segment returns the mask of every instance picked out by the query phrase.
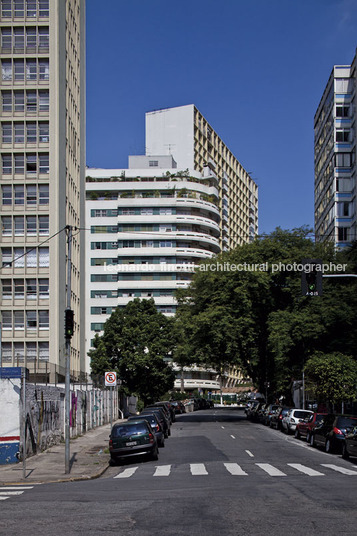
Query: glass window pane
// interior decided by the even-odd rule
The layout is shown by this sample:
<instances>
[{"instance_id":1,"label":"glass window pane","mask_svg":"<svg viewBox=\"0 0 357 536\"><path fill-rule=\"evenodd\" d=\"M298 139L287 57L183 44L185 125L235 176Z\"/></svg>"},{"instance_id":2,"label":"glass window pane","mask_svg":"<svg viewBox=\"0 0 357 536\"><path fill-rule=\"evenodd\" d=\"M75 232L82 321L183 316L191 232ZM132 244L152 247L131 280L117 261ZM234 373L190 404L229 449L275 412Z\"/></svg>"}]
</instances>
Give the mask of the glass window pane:
<instances>
[{"instance_id":1,"label":"glass window pane","mask_svg":"<svg viewBox=\"0 0 357 536\"><path fill-rule=\"evenodd\" d=\"M4 122L3 124L2 122L2 143L12 143L12 123L8 123Z\"/></svg>"},{"instance_id":2,"label":"glass window pane","mask_svg":"<svg viewBox=\"0 0 357 536\"><path fill-rule=\"evenodd\" d=\"M32 361L36 359L37 357L37 351L36 342L26 342L26 354L27 360Z\"/></svg>"},{"instance_id":3,"label":"glass window pane","mask_svg":"<svg viewBox=\"0 0 357 536\"><path fill-rule=\"evenodd\" d=\"M35 59L30 59L32 60L26 60L26 79L35 81L37 78L37 63Z\"/></svg>"},{"instance_id":4,"label":"glass window pane","mask_svg":"<svg viewBox=\"0 0 357 536\"><path fill-rule=\"evenodd\" d=\"M43 59L42 61L40 58L39 63L39 80L49 80L49 60Z\"/></svg>"},{"instance_id":5,"label":"glass window pane","mask_svg":"<svg viewBox=\"0 0 357 536\"><path fill-rule=\"evenodd\" d=\"M15 91L14 93L15 111L23 112L24 110L24 91Z\"/></svg>"},{"instance_id":6,"label":"glass window pane","mask_svg":"<svg viewBox=\"0 0 357 536\"><path fill-rule=\"evenodd\" d=\"M8 174L12 174L12 155L10 154L3 154L2 157L2 173L3 175Z\"/></svg>"},{"instance_id":7,"label":"glass window pane","mask_svg":"<svg viewBox=\"0 0 357 536\"><path fill-rule=\"evenodd\" d=\"M2 71L2 80L7 81L11 81L12 79L12 64L11 60L3 60L1 61Z\"/></svg>"},{"instance_id":8,"label":"glass window pane","mask_svg":"<svg viewBox=\"0 0 357 536\"><path fill-rule=\"evenodd\" d=\"M15 310L14 312L13 310L14 316L14 328L17 329L24 329L24 311L19 311Z\"/></svg>"},{"instance_id":9,"label":"glass window pane","mask_svg":"<svg viewBox=\"0 0 357 536\"><path fill-rule=\"evenodd\" d=\"M39 234L42 235L48 235L49 233L49 216L39 216Z\"/></svg>"},{"instance_id":10,"label":"glass window pane","mask_svg":"<svg viewBox=\"0 0 357 536\"><path fill-rule=\"evenodd\" d=\"M14 264L15 268L23 268L25 263L24 249L22 248L14 248L13 254L14 256Z\"/></svg>"},{"instance_id":11,"label":"glass window pane","mask_svg":"<svg viewBox=\"0 0 357 536\"><path fill-rule=\"evenodd\" d=\"M40 310L38 311L39 327L41 329L48 329L49 327L49 311L47 310Z\"/></svg>"},{"instance_id":12,"label":"glass window pane","mask_svg":"<svg viewBox=\"0 0 357 536\"><path fill-rule=\"evenodd\" d=\"M2 235L4 236L8 236L12 234L12 220L11 216L4 216L1 218L2 222Z\"/></svg>"},{"instance_id":13,"label":"glass window pane","mask_svg":"<svg viewBox=\"0 0 357 536\"><path fill-rule=\"evenodd\" d=\"M49 267L49 248L39 248L39 267Z\"/></svg>"},{"instance_id":14,"label":"glass window pane","mask_svg":"<svg viewBox=\"0 0 357 536\"><path fill-rule=\"evenodd\" d=\"M14 291L15 299L23 299L24 297L24 280L22 279L15 279L14 282Z\"/></svg>"},{"instance_id":15,"label":"glass window pane","mask_svg":"<svg viewBox=\"0 0 357 536\"><path fill-rule=\"evenodd\" d=\"M15 236L23 236L24 234L24 216L15 216L14 219L14 226Z\"/></svg>"},{"instance_id":16,"label":"glass window pane","mask_svg":"<svg viewBox=\"0 0 357 536\"><path fill-rule=\"evenodd\" d=\"M12 186L8 185L3 185L2 188L2 204L5 205L11 205L12 203Z\"/></svg>"},{"instance_id":17,"label":"glass window pane","mask_svg":"<svg viewBox=\"0 0 357 536\"><path fill-rule=\"evenodd\" d=\"M49 154L47 153L40 153L39 156L39 172L43 174L44 173L48 174L49 172Z\"/></svg>"},{"instance_id":18,"label":"glass window pane","mask_svg":"<svg viewBox=\"0 0 357 536\"><path fill-rule=\"evenodd\" d=\"M47 122L40 122L39 125L39 142L44 143L50 142L49 141L49 123Z\"/></svg>"},{"instance_id":19,"label":"glass window pane","mask_svg":"<svg viewBox=\"0 0 357 536\"><path fill-rule=\"evenodd\" d=\"M4 267L8 267L11 264L12 260L12 249L10 248L2 248L1 251L2 259L1 259L3 268Z\"/></svg>"},{"instance_id":20,"label":"glass window pane","mask_svg":"<svg viewBox=\"0 0 357 536\"><path fill-rule=\"evenodd\" d=\"M40 90L39 93L39 110L42 111L48 111L49 109L49 91L45 90Z\"/></svg>"},{"instance_id":21,"label":"glass window pane","mask_svg":"<svg viewBox=\"0 0 357 536\"><path fill-rule=\"evenodd\" d=\"M38 346L39 359L43 361L49 361L49 343L47 342L40 342L39 341Z\"/></svg>"},{"instance_id":22,"label":"glass window pane","mask_svg":"<svg viewBox=\"0 0 357 536\"><path fill-rule=\"evenodd\" d=\"M27 154L26 157L26 173L29 174L35 174L37 171L37 159L36 154Z\"/></svg>"},{"instance_id":23,"label":"glass window pane","mask_svg":"<svg viewBox=\"0 0 357 536\"><path fill-rule=\"evenodd\" d=\"M26 94L26 110L29 112L36 112L37 108L37 96L36 91L27 91Z\"/></svg>"},{"instance_id":24,"label":"glass window pane","mask_svg":"<svg viewBox=\"0 0 357 536\"><path fill-rule=\"evenodd\" d=\"M37 190L36 185L27 185L26 188L26 204L29 205L35 205L37 202Z\"/></svg>"},{"instance_id":25,"label":"glass window pane","mask_svg":"<svg viewBox=\"0 0 357 536\"><path fill-rule=\"evenodd\" d=\"M15 143L24 143L24 123L14 123Z\"/></svg>"},{"instance_id":26,"label":"glass window pane","mask_svg":"<svg viewBox=\"0 0 357 536\"><path fill-rule=\"evenodd\" d=\"M32 300L37 298L37 280L35 279L27 279L26 282L26 298Z\"/></svg>"},{"instance_id":27,"label":"glass window pane","mask_svg":"<svg viewBox=\"0 0 357 536\"><path fill-rule=\"evenodd\" d=\"M27 310L26 313L26 325L27 329L36 329L37 327L37 311L35 310Z\"/></svg>"},{"instance_id":28,"label":"glass window pane","mask_svg":"<svg viewBox=\"0 0 357 536\"><path fill-rule=\"evenodd\" d=\"M39 27L39 48L44 48L48 49L49 47L49 28L47 27Z\"/></svg>"},{"instance_id":29,"label":"glass window pane","mask_svg":"<svg viewBox=\"0 0 357 536\"><path fill-rule=\"evenodd\" d=\"M42 299L48 299L49 297L49 280L47 279L39 279L39 298Z\"/></svg>"},{"instance_id":30,"label":"glass window pane","mask_svg":"<svg viewBox=\"0 0 357 536\"><path fill-rule=\"evenodd\" d=\"M37 220L36 216L26 216L26 225L27 235L36 235L37 233Z\"/></svg>"},{"instance_id":31,"label":"glass window pane","mask_svg":"<svg viewBox=\"0 0 357 536\"><path fill-rule=\"evenodd\" d=\"M24 66L24 60L20 59L15 59L14 62L14 77L15 81L22 80L24 80L24 71L25 67Z\"/></svg>"},{"instance_id":32,"label":"glass window pane","mask_svg":"<svg viewBox=\"0 0 357 536\"><path fill-rule=\"evenodd\" d=\"M4 17L11 17L12 14L11 9L11 0L2 0L1 3L1 16Z\"/></svg>"},{"instance_id":33,"label":"glass window pane","mask_svg":"<svg viewBox=\"0 0 357 536\"><path fill-rule=\"evenodd\" d=\"M36 268L37 266L37 252L36 248L26 248L26 256L23 258L26 258L26 266Z\"/></svg>"},{"instance_id":34,"label":"glass window pane","mask_svg":"<svg viewBox=\"0 0 357 536\"><path fill-rule=\"evenodd\" d=\"M13 0L14 4L14 16L17 17L24 17L24 0Z\"/></svg>"},{"instance_id":35,"label":"glass window pane","mask_svg":"<svg viewBox=\"0 0 357 536\"><path fill-rule=\"evenodd\" d=\"M14 155L15 163L15 174L24 174L24 155L22 154L16 154Z\"/></svg>"},{"instance_id":36,"label":"glass window pane","mask_svg":"<svg viewBox=\"0 0 357 536\"><path fill-rule=\"evenodd\" d=\"M36 49L37 43L37 37L36 28L34 27L30 27L26 28L26 47Z\"/></svg>"},{"instance_id":37,"label":"glass window pane","mask_svg":"<svg viewBox=\"0 0 357 536\"><path fill-rule=\"evenodd\" d=\"M48 17L49 15L49 0L39 0L39 16L42 17Z\"/></svg>"},{"instance_id":38,"label":"glass window pane","mask_svg":"<svg viewBox=\"0 0 357 536\"><path fill-rule=\"evenodd\" d=\"M5 112L12 112L12 92L10 91L2 91L2 111Z\"/></svg>"},{"instance_id":39,"label":"glass window pane","mask_svg":"<svg viewBox=\"0 0 357 536\"><path fill-rule=\"evenodd\" d=\"M15 27L13 31L14 31L14 45L15 49L24 49L24 29L22 26L21 28Z\"/></svg>"},{"instance_id":40,"label":"glass window pane","mask_svg":"<svg viewBox=\"0 0 357 536\"><path fill-rule=\"evenodd\" d=\"M5 52L9 52L11 51L12 43L12 38L11 29L9 28L2 28L1 31L1 43L2 51Z\"/></svg>"},{"instance_id":41,"label":"glass window pane","mask_svg":"<svg viewBox=\"0 0 357 536\"><path fill-rule=\"evenodd\" d=\"M2 329L12 329L12 311L4 310L3 310L1 314L2 316Z\"/></svg>"},{"instance_id":42,"label":"glass window pane","mask_svg":"<svg viewBox=\"0 0 357 536\"><path fill-rule=\"evenodd\" d=\"M24 205L24 186L22 185L16 185L14 186L15 196L15 205Z\"/></svg>"},{"instance_id":43,"label":"glass window pane","mask_svg":"<svg viewBox=\"0 0 357 536\"><path fill-rule=\"evenodd\" d=\"M22 342L15 342L14 345L14 355L16 366L19 366L19 362L20 363L24 361L24 343Z\"/></svg>"},{"instance_id":44,"label":"glass window pane","mask_svg":"<svg viewBox=\"0 0 357 536\"><path fill-rule=\"evenodd\" d=\"M37 141L37 132L36 123L34 122L27 122L26 125L26 139L27 143L36 143Z\"/></svg>"},{"instance_id":45,"label":"glass window pane","mask_svg":"<svg viewBox=\"0 0 357 536\"><path fill-rule=\"evenodd\" d=\"M49 204L49 185L47 184L43 185L39 185L38 187L39 191L39 203L40 205L44 205Z\"/></svg>"},{"instance_id":46,"label":"glass window pane","mask_svg":"<svg viewBox=\"0 0 357 536\"><path fill-rule=\"evenodd\" d=\"M6 300L7 299L12 299L12 280L10 279L3 279L2 282L2 299Z\"/></svg>"}]
</instances>

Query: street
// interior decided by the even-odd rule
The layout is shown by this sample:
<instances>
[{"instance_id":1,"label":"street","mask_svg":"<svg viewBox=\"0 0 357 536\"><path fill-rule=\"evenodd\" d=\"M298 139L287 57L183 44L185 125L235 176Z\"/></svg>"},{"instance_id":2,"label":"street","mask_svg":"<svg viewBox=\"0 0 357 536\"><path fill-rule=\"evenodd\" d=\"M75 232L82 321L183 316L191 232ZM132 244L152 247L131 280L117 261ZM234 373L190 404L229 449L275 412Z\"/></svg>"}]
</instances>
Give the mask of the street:
<instances>
[{"instance_id":1,"label":"street","mask_svg":"<svg viewBox=\"0 0 357 536\"><path fill-rule=\"evenodd\" d=\"M192 534L230 536L289 535L338 534L356 534L357 512L357 463L343 460L340 455L327 454L281 432L247 421L243 410L229 407L178 415L164 449L160 449L159 461L144 461L132 458L117 466L109 468L99 480L48 484L12 488L14 493L6 500L0 500L0 535L36 535L115 534L141 536L178 536ZM0 489L0 498L10 487Z\"/></svg>"}]
</instances>

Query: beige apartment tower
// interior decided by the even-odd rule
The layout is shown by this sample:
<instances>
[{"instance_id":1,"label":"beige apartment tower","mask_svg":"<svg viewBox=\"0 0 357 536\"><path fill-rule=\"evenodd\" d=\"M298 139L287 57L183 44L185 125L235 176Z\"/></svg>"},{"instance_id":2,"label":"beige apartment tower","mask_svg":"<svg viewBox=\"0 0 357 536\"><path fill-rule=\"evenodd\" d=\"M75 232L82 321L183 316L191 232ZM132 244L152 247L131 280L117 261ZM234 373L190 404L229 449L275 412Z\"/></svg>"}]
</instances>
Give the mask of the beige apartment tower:
<instances>
[{"instance_id":1,"label":"beige apartment tower","mask_svg":"<svg viewBox=\"0 0 357 536\"><path fill-rule=\"evenodd\" d=\"M85 369L84 330L84 266L84 238L80 229L84 227L85 158L85 0L1 0L0 24L1 38L1 96L0 111L1 133L1 230L0 237L1 259L1 361L3 366L25 366L42 381L63 381L65 366L64 311L66 307L67 251L66 225L73 227L71 286L71 307L74 311L75 329L71 344L71 377L78 380Z\"/></svg>"}]
</instances>

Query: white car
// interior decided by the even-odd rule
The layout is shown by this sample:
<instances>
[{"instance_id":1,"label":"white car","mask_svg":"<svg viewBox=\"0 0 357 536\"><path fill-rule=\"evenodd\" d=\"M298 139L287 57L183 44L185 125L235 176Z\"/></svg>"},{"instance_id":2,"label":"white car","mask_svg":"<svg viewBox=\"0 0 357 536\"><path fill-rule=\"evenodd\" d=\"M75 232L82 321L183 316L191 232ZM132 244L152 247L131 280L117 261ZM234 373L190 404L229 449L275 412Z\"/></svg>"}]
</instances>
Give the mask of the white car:
<instances>
[{"instance_id":1,"label":"white car","mask_svg":"<svg viewBox=\"0 0 357 536\"><path fill-rule=\"evenodd\" d=\"M297 424L305 419L309 418L313 413L312 411L301 409L290 409L286 415L282 420L282 430L288 434L295 432L296 426Z\"/></svg>"}]
</instances>

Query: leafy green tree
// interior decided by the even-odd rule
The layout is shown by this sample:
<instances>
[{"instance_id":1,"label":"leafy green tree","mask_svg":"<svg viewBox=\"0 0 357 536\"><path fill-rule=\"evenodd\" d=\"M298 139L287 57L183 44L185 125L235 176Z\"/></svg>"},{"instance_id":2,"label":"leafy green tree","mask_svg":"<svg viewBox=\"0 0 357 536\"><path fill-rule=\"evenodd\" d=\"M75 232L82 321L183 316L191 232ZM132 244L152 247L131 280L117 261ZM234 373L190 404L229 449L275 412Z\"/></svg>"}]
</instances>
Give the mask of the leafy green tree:
<instances>
[{"instance_id":1,"label":"leafy green tree","mask_svg":"<svg viewBox=\"0 0 357 536\"><path fill-rule=\"evenodd\" d=\"M311 384L310 388L313 390L319 402L328 402L333 405L338 404L344 401L357 400L357 363L351 356L345 355L337 352L328 354L317 352L307 362L305 366L305 372L306 378Z\"/></svg>"},{"instance_id":2,"label":"leafy green tree","mask_svg":"<svg viewBox=\"0 0 357 536\"><path fill-rule=\"evenodd\" d=\"M174 344L172 333L173 320L158 312L153 299L149 300L134 299L122 309L116 309L105 323L102 337L96 336L94 343L94 349L90 350L91 366L93 374L104 374L108 370L117 371L119 377L128 394L135 394L146 404L160 398L162 394L173 388L175 375L170 365L164 360L172 351Z\"/></svg>"}]
</instances>

